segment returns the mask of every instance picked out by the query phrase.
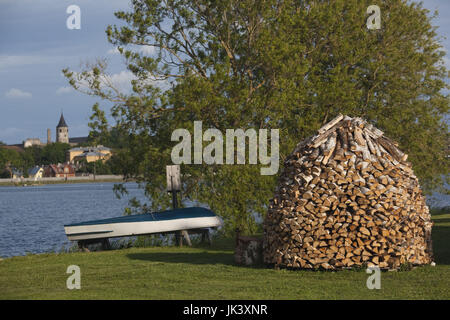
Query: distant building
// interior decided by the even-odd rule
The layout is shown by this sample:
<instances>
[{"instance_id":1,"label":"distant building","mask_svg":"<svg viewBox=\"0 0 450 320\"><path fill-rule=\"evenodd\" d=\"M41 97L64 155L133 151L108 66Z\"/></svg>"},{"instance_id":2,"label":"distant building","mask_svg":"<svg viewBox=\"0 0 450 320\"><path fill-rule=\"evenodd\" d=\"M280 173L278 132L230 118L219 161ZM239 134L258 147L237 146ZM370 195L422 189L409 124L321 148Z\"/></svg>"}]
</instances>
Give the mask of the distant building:
<instances>
[{"instance_id":1,"label":"distant building","mask_svg":"<svg viewBox=\"0 0 450 320\"><path fill-rule=\"evenodd\" d=\"M12 169L12 178L15 179L20 179L24 178L22 171L21 171L17 169Z\"/></svg>"},{"instance_id":2,"label":"distant building","mask_svg":"<svg viewBox=\"0 0 450 320\"><path fill-rule=\"evenodd\" d=\"M74 138L69 138L69 143L71 146L75 146L83 143L87 143L88 141L88 137L72 137Z\"/></svg>"},{"instance_id":3,"label":"distant building","mask_svg":"<svg viewBox=\"0 0 450 320\"><path fill-rule=\"evenodd\" d=\"M58 124L56 128L56 138L55 142L64 143L70 144L72 146L76 146L80 144L88 142L88 137L77 137L69 138L69 129L64 117L62 113ZM52 143L51 130L47 128L47 140L45 143L38 138L29 138L24 141L23 144L15 145L8 145L11 146L17 146L23 150L23 149L34 146L38 146L42 147L48 145Z\"/></svg>"},{"instance_id":4,"label":"distant building","mask_svg":"<svg viewBox=\"0 0 450 320\"><path fill-rule=\"evenodd\" d=\"M43 178L44 174L44 170L42 167L36 166L28 170L29 179L30 178L31 178L35 180L35 181L39 179Z\"/></svg>"},{"instance_id":5,"label":"distant building","mask_svg":"<svg viewBox=\"0 0 450 320\"><path fill-rule=\"evenodd\" d=\"M90 162L94 162L99 160L106 161L112 156L111 149L100 145L96 147L81 147L73 148L67 151L66 156L66 161L73 163L78 162L85 160L89 163Z\"/></svg>"},{"instance_id":6,"label":"distant building","mask_svg":"<svg viewBox=\"0 0 450 320\"><path fill-rule=\"evenodd\" d=\"M72 137L74 138L69 137L69 129L64 117L62 113L60 119L60 120L56 128L56 142L64 143L68 143L72 146L76 146L80 144L88 142L88 137ZM48 128L48 141L50 141L50 133Z\"/></svg>"},{"instance_id":7,"label":"distant building","mask_svg":"<svg viewBox=\"0 0 450 320\"><path fill-rule=\"evenodd\" d=\"M65 121L63 114L61 113L60 121L59 122L56 128L56 142L65 143L69 143L69 135L68 126Z\"/></svg>"},{"instance_id":8,"label":"distant building","mask_svg":"<svg viewBox=\"0 0 450 320\"><path fill-rule=\"evenodd\" d=\"M51 136L51 131L48 127L47 132L47 145L51 144L52 143Z\"/></svg>"},{"instance_id":9,"label":"distant building","mask_svg":"<svg viewBox=\"0 0 450 320\"><path fill-rule=\"evenodd\" d=\"M51 177L66 178L75 177L75 168L71 165L67 163L63 164L53 165L47 165L44 169L44 177Z\"/></svg>"},{"instance_id":10,"label":"distant building","mask_svg":"<svg viewBox=\"0 0 450 320\"><path fill-rule=\"evenodd\" d=\"M41 142L39 138L29 138L25 140L23 144L23 148L26 148L34 146L41 146L45 145L45 144Z\"/></svg>"}]
</instances>

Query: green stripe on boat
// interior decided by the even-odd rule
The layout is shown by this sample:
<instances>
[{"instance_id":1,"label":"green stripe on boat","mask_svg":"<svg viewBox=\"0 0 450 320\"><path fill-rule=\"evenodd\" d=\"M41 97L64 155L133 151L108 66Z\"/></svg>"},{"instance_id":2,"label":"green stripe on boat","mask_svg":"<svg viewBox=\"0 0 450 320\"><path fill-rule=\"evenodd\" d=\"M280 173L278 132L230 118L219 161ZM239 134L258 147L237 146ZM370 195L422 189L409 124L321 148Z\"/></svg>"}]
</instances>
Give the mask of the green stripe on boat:
<instances>
[{"instance_id":1,"label":"green stripe on boat","mask_svg":"<svg viewBox=\"0 0 450 320\"><path fill-rule=\"evenodd\" d=\"M111 233L114 231L110 230L112 231L103 231L91 232L87 232L77 233L67 234L67 236L73 236L71 237L85 235L102 234Z\"/></svg>"},{"instance_id":2,"label":"green stripe on boat","mask_svg":"<svg viewBox=\"0 0 450 320\"><path fill-rule=\"evenodd\" d=\"M210 210L205 208L199 207L192 207L188 208L182 208L178 209L152 213L134 215L111 218L99 220L95 220L65 225L63 227L82 226L89 225L121 223L134 222L159 221L181 219L193 218L214 217L217 215Z\"/></svg>"}]
</instances>

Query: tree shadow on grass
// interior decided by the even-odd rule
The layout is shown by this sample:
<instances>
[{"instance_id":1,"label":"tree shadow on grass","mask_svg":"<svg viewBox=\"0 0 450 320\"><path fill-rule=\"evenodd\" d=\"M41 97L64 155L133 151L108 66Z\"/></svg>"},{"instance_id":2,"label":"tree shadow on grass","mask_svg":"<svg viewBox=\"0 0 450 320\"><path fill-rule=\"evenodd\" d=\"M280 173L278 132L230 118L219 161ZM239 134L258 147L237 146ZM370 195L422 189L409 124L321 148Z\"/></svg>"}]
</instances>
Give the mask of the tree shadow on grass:
<instances>
[{"instance_id":1,"label":"tree shadow on grass","mask_svg":"<svg viewBox=\"0 0 450 320\"><path fill-rule=\"evenodd\" d=\"M242 265L237 265L234 261L234 254L232 253L193 252L192 253L186 252L157 252L153 253L135 253L126 255L128 258L134 260L140 260L152 262L177 263L181 263L197 265L226 265L242 267L247 268L264 268L263 265L246 266Z\"/></svg>"},{"instance_id":2,"label":"tree shadow on grass","mask_svg":"<svg viewBox=\"0 0 450 320\"><path fill-rule=\"evenodd\" d=\"M128 254L127 257L134 260L141 260L154 262L175 263L200 264L200 265L207 264L219 264L230 265L234 264L233 258L233 254L229 253L221 253L191 252L193 253L185 252L155 252L153 253L138 253Z\"/></svg>"},{"instance_id":3,"label":"tree shadow on grass","mask_svg":"<svg viewBox=\"0 0 450 320\"><path fill-rule=\"evenodd\" d=\"M207 243L199 243L193 244L193 247L199 249L203 249L205 250L215 252L213 251L222 252L226 251L230 252L234 252L235 248L235 240L233 239L216 239L218 240L213 240L212 244L210 245Z\"/></svg>"},{"instance_id":4,"label":"tree shadow on grass","mask_svg":"<svg viewBox=\"0 0 450 320\"><path fill-rule=\"evenodd\" d=\"M443 222L443 220L436 223L436 224L432 229L433 251L435 262L439 265L450 265L450 245L449 247L450 239L450 227L446 226L441 226L438 224Z\"/></svg>"}]
</instances>

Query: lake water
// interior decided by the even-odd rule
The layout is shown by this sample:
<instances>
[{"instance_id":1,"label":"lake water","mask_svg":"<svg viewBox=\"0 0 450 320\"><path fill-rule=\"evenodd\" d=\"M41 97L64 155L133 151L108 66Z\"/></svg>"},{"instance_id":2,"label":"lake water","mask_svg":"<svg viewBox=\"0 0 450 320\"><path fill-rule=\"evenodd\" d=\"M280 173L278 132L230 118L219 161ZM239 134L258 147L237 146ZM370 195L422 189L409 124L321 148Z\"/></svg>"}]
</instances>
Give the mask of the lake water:
<instances>
[{"instance_id":1,"label":"lake water","mask_svg":"<svg viewBox=\"0 0 450 320\"><path fill-rule=\"evenodd\" d=\"M85 184L63 184L21 187L0 187L0 257L4 257L61 250L64 245L68 249L72 244L64 234L64 225L77 222L122 216L130 198L135 197L141 200L145 199L143 191L134 183L125 184L130 194L120 199L115 198L113 190L114 183L87 183Z\"/></svg>"}]
</instances>

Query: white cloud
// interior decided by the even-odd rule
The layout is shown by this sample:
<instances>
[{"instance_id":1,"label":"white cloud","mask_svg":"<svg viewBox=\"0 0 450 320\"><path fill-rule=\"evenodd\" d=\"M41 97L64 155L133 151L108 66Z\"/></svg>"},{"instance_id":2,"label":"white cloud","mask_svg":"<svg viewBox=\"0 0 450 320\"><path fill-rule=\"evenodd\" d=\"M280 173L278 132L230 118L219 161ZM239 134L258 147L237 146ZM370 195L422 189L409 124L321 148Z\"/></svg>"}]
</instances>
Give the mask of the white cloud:
<instances>
[{"instance_id":1,"label":"white cloud","mask_svg":"<svg viewBox=\"0 0 450 320\"><path fill-rule=\"evenodd\" d=\"M130 71L125 70L115 74L110 75L111 82L117 87L129 90L131 90L131 81L137 79L135 75Z\"/></svg>"},{"instance_id":2,"label":"white cloud","mask_svg":"<svg viewBox=\"0 0 450 320\"><path fill-rule=\"evenodd\" d=\"M56 90L56 94L58 94L59 95L73 92L73 88L71 87L67 87L68 86L64 87L61 87Z\"/></svg>"},{"instance_id":3,"label":"white cloud","mask_svg":"<svg viewBox=\"0 0 450 320\"><path fill-rule=\"evenodd\" d=\"M115 88L123 92L130 92L132 88L131 81L137 79L135 75L130 71L124 70L118 73L102 75L99 80L100 80L102 89L106 89L109 84ZM86 89L90 87L88 81L87 82L84 78L76 83L82 88ZM78 73L75 71L75 77L78 77ZM93 76L91 71L89 71L90 76Z\"/></svg>"},{"instance_id":4,"label":"white cloud","mask_svg":"<svg viewBox=\"0 0 450 320\"><path fill-rule=\"evenodd\" d=\"M31 56L5 55L0 55L0 70L3 69L10 67L14 67L28 65L33 65L45 63L50 63L54 61L54 56L53 58L49 56Z\"/></svg>"},{"instance_id":5,"label":"white cloud","mask_svg":"<svg viewBox=\"0 0 450 320\"><path fill-rule=\"evenodd\" d=\"M114 48L107 51L107 54L118 54L120 53L117 47Z\"/></svg>"},{"instance_id":6,"label":"white cloud","mask_svg":"<svg viewBox=\"0 0 450 320\"><path fill-rule=\"evenodd\" d=\"M32 96L32 94L31 93L20 90L20 89L13 88L6 92L5 96L9 98L31 98Z\"/></svg>"},{"instance_id":7,"label":"white cloud","mask_svg":"<svg viewBox=\"0 0 450 320\"><path fill-rule=\"evenodd\" d=\"M131 92L132 88L131 81L139 79L130 71L125 70L118 73L110 75L108 76L115 87L123 90L126 92ZM143 80L142 84L151 85L158 87L163 90L167 90L169 86L168 80L161 81L157 81L149 79L145 79L147 80Z\"/></svg>"},{"instance_id":8,"label":"white cloud","mask_svg":"<svg viewBox=\"0 0 450 320\"><path fill-rule=\"evenodd\" d=\"M146 55L152 55L156 53L156 50L154 46L141 46L139 49L140 52Z\"/></svg>"},{"instance_id":9,"label":"white cloud","mask_svg":"<svg viewBox=\"0 0 450 320\"><path fill-rule=\"evenodd\" d=\"M132 92L132 85L131 81L139 79L130 71L128 70L124 70L117 73L102 75L99 77L100 82L100 88L103 89L108 90L112 89L108 86L111 86L123 93L128 94ZM158 87L163 90L167 90L169 87L169 82L166 80L162 81L157 81L150 79L143 79L140 83L144 85L152 85ZM89 83L85 79L81 79L76 84L83 90L89 91L90 89ZM77 78L79 74L75 71L74 74L75 78ZM92 71L89 71L88 74L92 75Z\"/></svg>"},{"instance_id":10,"label":"white cloud","mask_svg":"<svg viewBox=\"0 0 450 320\"><path fill-rule=\"evenodd\" d=\"M149 46L146 45L142 46L134 46L128 49L141 53L145 55L154 55L156 52L156 50L154 46ZM117 47L116 47L107 51L107 54L113 55L117 54L121 54L120 53Z\"/></svg>"}]
</instances>

